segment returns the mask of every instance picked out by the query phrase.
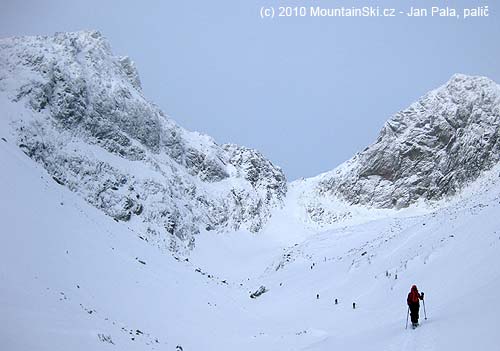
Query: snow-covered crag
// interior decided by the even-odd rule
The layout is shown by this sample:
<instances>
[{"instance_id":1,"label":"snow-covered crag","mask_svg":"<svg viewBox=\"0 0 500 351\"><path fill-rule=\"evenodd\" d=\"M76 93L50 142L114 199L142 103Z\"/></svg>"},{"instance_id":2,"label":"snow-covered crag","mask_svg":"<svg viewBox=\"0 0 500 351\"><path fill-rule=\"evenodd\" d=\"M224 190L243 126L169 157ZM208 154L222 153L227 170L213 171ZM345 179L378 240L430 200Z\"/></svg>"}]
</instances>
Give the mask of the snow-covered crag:
<instances>
[{"instance_id":1,"label":"snow-covered crag","mask_svg":"<svg viewBox=\"0 0 500 351\"><path fill-rule=\"evenodd\" d=\"M143 96L138 72L130 58L113 56L108 43L98 31L59 33L51 37L20 37L0 40L0 96L2 107L2 122L11 133L2 137L12 140L31 158L44 166L55 181L79 194L92 204L117 220L129 222L142 238L164 247L176 248L193 246L194 236L202 228L209 230L232 230L245 227L254 232L258 231L268 219L272 208L282 206L282 201L287 191L286 179L282 171L256 151L235 145L219 145L210 137L182 129Z\"/></svg>"},{"instance_id":2,"label":"snow-covered crag","mask_svg":"<svg viewBox=\"0 0 500 351\"><path fill-rule=\"evenodd\" d=\"M376 142L336 169L306 181L307 185L294 184L305 188L308 193L302 196L312 200L306 200L304 205L311 220L318 223L337 221L349 216L350 210L340 211L329 211L325 203L340 202L346 205L360 205L375 208L403 208L422 200L437 200L453 195L499 161L500 157L500 86L487 78L455 75L445 85L427 94L406 109L395 114L384 126Z\"/></svg>"}]
</instances>

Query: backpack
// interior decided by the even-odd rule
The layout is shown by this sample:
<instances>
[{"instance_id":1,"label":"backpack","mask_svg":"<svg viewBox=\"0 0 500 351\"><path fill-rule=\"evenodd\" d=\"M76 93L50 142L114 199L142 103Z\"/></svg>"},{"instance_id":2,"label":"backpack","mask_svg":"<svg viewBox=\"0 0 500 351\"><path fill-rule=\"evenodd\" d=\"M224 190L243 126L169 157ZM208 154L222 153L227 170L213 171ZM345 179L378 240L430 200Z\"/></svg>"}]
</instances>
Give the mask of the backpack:
<instances>
[{"instance_id":1,"label":"backpack","mask_svg":"<svg viewBox=\"0 0 500 351\"><path fill-rule=\"evenodd\" d=\"M410 302L415 303L419 303L419 295L417 291L412 291L410 294L409 298Z\"/></svg>"}]
</instances>

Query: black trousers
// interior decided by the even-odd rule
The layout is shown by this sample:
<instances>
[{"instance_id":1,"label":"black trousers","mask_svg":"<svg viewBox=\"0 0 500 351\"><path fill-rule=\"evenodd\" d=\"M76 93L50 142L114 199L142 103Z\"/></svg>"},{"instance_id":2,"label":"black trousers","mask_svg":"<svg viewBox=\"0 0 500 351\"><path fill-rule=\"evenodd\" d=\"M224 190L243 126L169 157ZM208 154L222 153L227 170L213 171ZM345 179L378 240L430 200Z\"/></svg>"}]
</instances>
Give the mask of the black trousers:
<instances>
[{"instance_id":1,"label":"black trousers","mask_svg":"<svg viewBox=\"0 0 500 351\"><path fill-rule=\"evenodd\" d=\"M411 322L414 323L418 323L419 315L419 305L418 303L416 304L411 304L409 305L410 311Z\"/></svg>"}]
</instances>

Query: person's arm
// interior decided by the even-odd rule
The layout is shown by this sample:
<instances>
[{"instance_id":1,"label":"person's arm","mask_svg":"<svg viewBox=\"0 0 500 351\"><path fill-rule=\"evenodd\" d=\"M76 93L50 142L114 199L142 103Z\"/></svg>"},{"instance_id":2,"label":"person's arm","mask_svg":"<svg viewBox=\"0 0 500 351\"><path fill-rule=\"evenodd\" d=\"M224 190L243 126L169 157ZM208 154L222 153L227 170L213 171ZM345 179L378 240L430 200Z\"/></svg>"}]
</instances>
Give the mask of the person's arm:
<instances>
[{"instance_id":1,"label":"person's arm","mask_svg":"<svg viewBox=\"0 0 500 351\"><path fill-rule=\"evenodd\" d=\"M424 292L422 292L419 297L421 301L422 300L424 299Z\"/></svg>"}]
</instances>

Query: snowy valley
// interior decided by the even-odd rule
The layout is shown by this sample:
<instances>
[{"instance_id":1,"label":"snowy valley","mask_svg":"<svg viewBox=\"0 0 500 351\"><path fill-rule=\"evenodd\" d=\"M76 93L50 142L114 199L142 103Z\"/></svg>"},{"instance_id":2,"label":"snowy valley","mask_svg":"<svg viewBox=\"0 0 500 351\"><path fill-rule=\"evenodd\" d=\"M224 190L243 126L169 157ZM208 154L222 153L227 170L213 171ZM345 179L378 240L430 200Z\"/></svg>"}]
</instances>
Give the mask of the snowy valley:
<instances>
[{"instance_id":1,"label":"snowy valley","mask_svg":"<svg viewBox=\"0 0 500 351\"><path fill-rule=\"evenodd\" d=\"M212 138L181 128L142 95L139 76L130 58L114 57L107 41L97 32L76 32L43 37L0 39L0 182L2 227L0 285L2 350L445 350L496 349L500 339L496 330L497 292L500 288L500 134L500 86L486 78L458 75L388 121L376 142L339 167L316 177L287 183L283 171L257 151L236 145L218 145ZM421 310L421 326L415 330L405 329L407 315L406 296L412 283L425 292L426 311Z\"/></svg>"}]
</instances>

